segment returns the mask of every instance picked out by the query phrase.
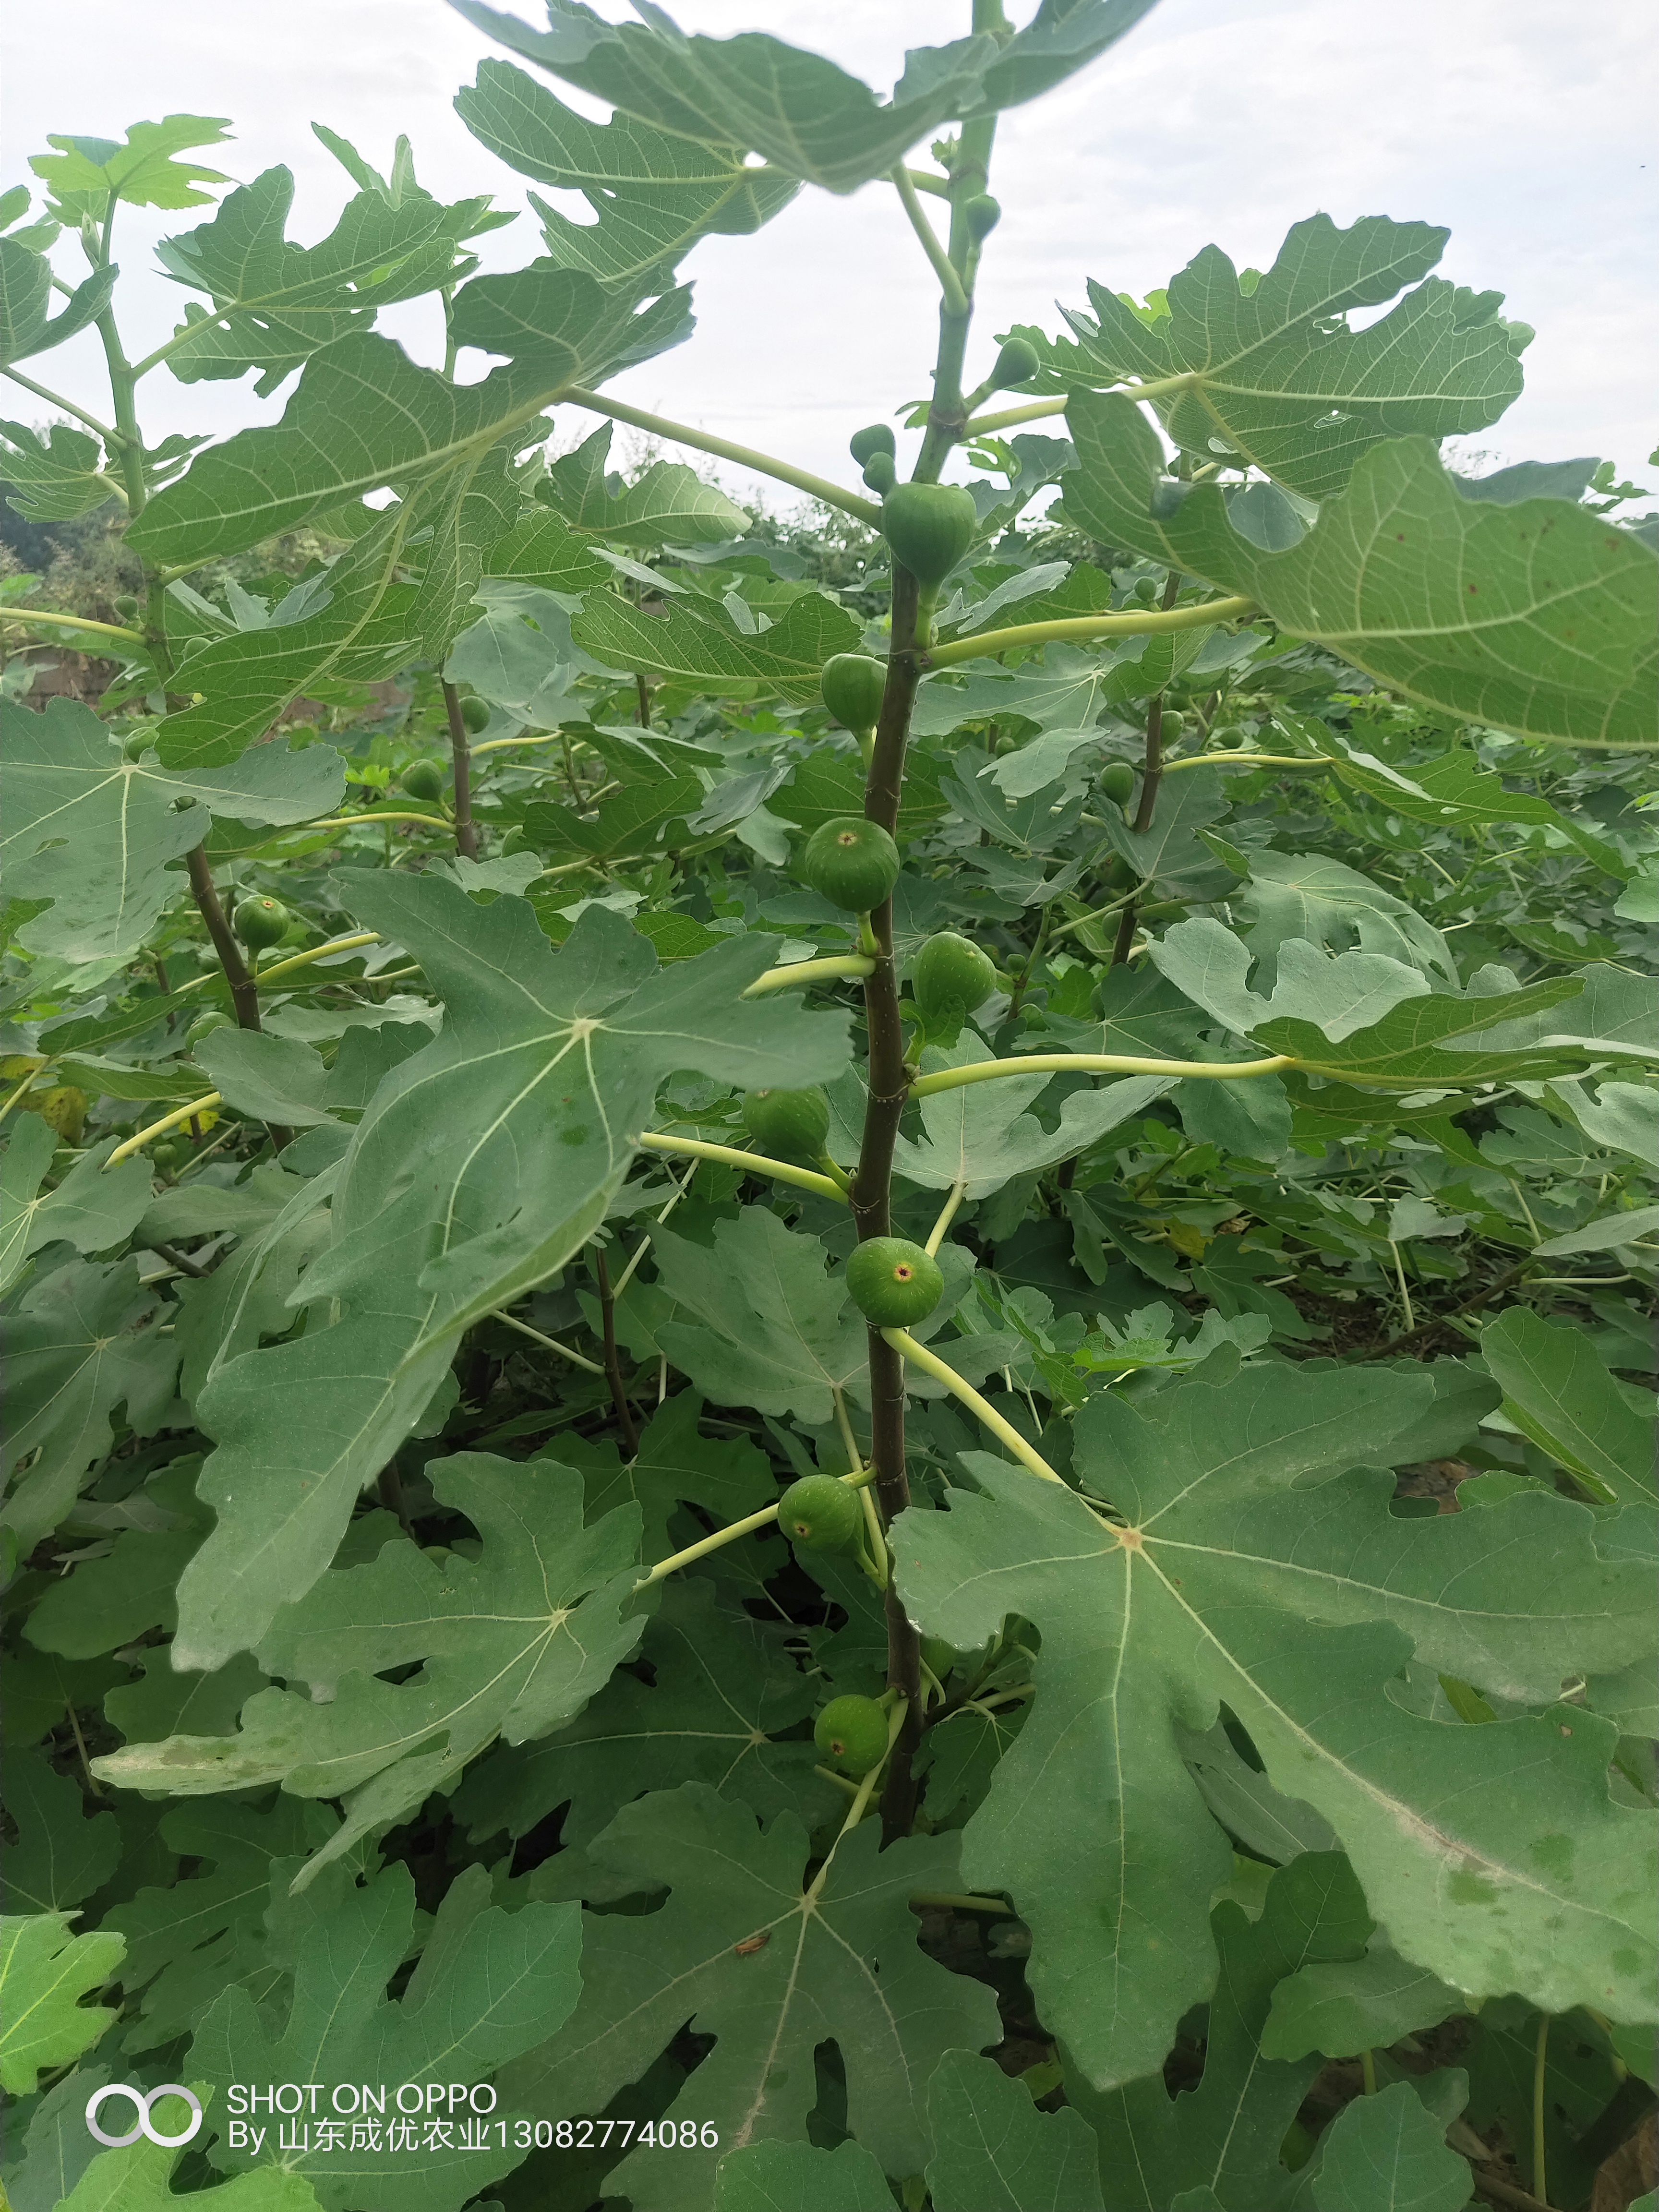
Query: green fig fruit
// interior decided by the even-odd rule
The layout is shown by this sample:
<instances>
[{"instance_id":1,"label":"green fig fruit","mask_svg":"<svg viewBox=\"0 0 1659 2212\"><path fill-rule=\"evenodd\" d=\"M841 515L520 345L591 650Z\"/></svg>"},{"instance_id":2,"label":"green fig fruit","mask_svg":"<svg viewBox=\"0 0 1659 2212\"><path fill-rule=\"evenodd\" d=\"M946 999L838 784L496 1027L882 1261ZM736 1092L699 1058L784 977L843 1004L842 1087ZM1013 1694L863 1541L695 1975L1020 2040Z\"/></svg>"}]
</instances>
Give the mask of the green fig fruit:
<instances>
[{"instance_id":1,"label":"green fig fruit","mask_svg":"<svg viewBox=\"0 0 1659 2212\"><path fill-rule=\"evenodd\" d=\"M1107 763L1099 773L1097 786L1104 797L1121 806L1127 804L1134 789L1135 771L1129 763L1119 761Z\"/></svg>"},{"instance_id":2,"label":"green fig fruit","mask_svg":"<svg viewBox=\"0 0 1659 2212\"><path fill-rule=\"evenodd\" d=\"M1166 708L1162 714L1160 724L1161 743L1166 747L1173 745L1179 741L1185 733L1188 720L1182 713Z\"/></svg>"},{"instance_id":3,"label":"green fig fruit","mask_svg":"<svg viewBox=\"0 0 1659 2212\"><path fill-rule=\"evenodd\" d=\"M258 896L242 900L235 908L232 923L236 935L246 947L256 952L275 945L288 931L293 918L280 901L267 896Z\"/></svg>"},{"instance_id":4,"label":"green fig fruit","mask_svg":"<svg viewBox=\"0 0 1659 2212\"><path fill-rule=\"evenodd\" d=\"M460 715L464 726L470 733L477 734L487 728L491 720L491 710L487 702L475 696L469 696L460 701Z\"/></svg>"},{"instance_id":5,"label":"green fig fruit","mask_svg":"<svg viewBox=\"0 0 1659 2212\"><path fill-rule=\"evenodd\" d=\"M430 758L418 758L404 769L399 779L404 793L412 798L428 802L436 802L442 798L446 786L446 779L437 762Z\"/></svg>"},{"instance_id":6,"label":"green fig fruit","mask_svg":"<svg viewBox=\"0 0 1659 2212\"><path fill-rule=\"evenodd\" d=\"M855 1247L846 1265L846 1288L867 1321L878 1328L906 1328L933 1311L944 1292L944 1278L937 1261L921 1246L904 1237L886 1237L869 1239Z\"/></svg>"},{"instance_id":7,"label":"green fig fruit","mask_svg":"<svg viewBox=\"0 0 1659 2212\"><path fill-rule=\"evenodd\" d=\"M1159 586L1154 580L1148 576L1140 576L1130 588L1128 598L1139 606L1149 609L1156 607L1161 597Z\"/></svg>"},{"instance_id":8,"label":"green fig fruit","mask_svg":"<svg viewBox=\"0 0 1659 2212\"><path fill-rule=\"evenodd\" d=\"M130 733L123 742L124 758L130 762L137 762L145 751L153 748L157 739L154 728L145 728Z\"/></svg>"},{"instance_id":9,"label":"green fig fruit","mask_svg":"<svg viewBox=\"0 0 1659 2212\"><path fill-rule=\"evenodd\" d=\"M116 613L124 622L131 623L140 615L141 603L137 597L129 592L114 595L112 605Z\"/></svg>"},{"instance_id":10,"label":"green fig fruit","mask_svg":"<svg viewBox=\"0 0 1659 2212\"><path fill-rule=\"evenodd\" d=\"M829 1105L823 1091L815 1088L794 1090L772 1088L746 1093L742 1108L744 1126L757 1144L769 1155L787 1160L816 1161L824 1152L830 1125Z\"/></svg>"},{"instance_id":11,"label":"green fig fruit","mask_svg":"<svg viewBox=\"0 0 1659 2212\"><path fill-rule=\"evenodd\" d=\"M855 1490L831 1475L816 1474L796 1480L785 1492L779 1504L779 1526L791 1540L810 1550L826 1551L842 1548L851 1542L863 1522L863 1510Z\"/></svg>"},{"instance_id":12,"label":"green fig fruit","mask_svg":"<svg viewBox=\"0 0 1659 2212\"><path fill-rule=\"evenodd\" d=\"M878 450L863 467L863 481L869 489L883 498L894 488L896 481L896 468L893 454Z\"/></svg>"},{"instance_id":13,"label":"green fig fruit","mask_svg":"<svg viewBox=\"0 0 1659 2212\"><path fill-rule=\"evenodd\" d=\"M800 866L805 882L832 904L848 911L864 914L881 905L890 894L902 868L898 850L887 830L861 817L847 817L823 823L807 842Z\"/></svg>"},{"instance_id":14,"label":"green fig fruit","mask_svg":"<svg viewBox=\"0 0 1659 2212\"><path fill-rule=\"evenodd\" d=\"M1210 742L1212 746L1232 750L1242 749L1249 743L1249 734L1241 725L1227 723L1214 729L1211 732Z\"/></svg>"},{"instance_id":15,"label":"green fig fruit","mask_svg":"<svg viewBox=\"0 0 1659 2212\"><path fill-rule=\"evenodd\" d=\"M234 1025L231 1016L222 1011L212 1010L200 1015L191 1023L185 1034L185 1045L192 1049L205 1037L218 1030Z\"/></svg>"},{"instance_id":16,"label":"green fig fruit","mask_svg":"<svg viewBox=\"0 0 1659 2212\"><path fill-rule=\"evenodd\" d=\"M1006 341L1000 350L991 377L992 388L999 390L1018 386L1028 381L1037 374L1041 366L1040 357L1031 342L1015 336Z\"/></svg>"},{"instance_id":17,"label":"green fig fruit","mask_svg":"<svg viewBox=\"0 0 1659 2212\"><path fill-rule=\"evenodd\" d=\"M862 1776L878 1765L887 1753L889 1717L882 1706L872 1698L848 1694L831 1700L816 1717L813 1739L823 1759L844 1772Z\"/></svg>"},{"instance_id":18,"label":"green fig fruit","mask_svg":"<svg viewBox=\"0 0 1659 2212\"><path fill-rule=\"evenodd\" d=\"M863 468L878 453L885 453L890 459L896 454L896 438L894 431L888 424L878 422L868 426L854 433L849 442L850 456Z\"/></svg>"},{"instance_id":19,"label":"green fig fruit","mask_svg":"<svg viewBox=\"0 0 1659 2212\"><path fill-rule=\"evenodd\" d=\"M977 528L977 511L971 494L963 486L919 483L896 483L884 501L882 529L895 558L916 577L924 592L934 591L968 552Z\"/></svg>"},{"instance_id":20,"label":"green fig fruit","mask_svg":"<svg viewBox=\"0 0 1659 2212\"><path fill-rule=\"evenodd\" d=\"M940 932L928 938L917 955L911 969L911 988L920 1011L929 1021L965 1018L984 1002L996 988L996 969L981 948L954 932Z\"/></svg>"},{"instance_id":21,"label":"green fig fruit","mask_svg":"<svg viewBox=\"0 0 1659 2212\"><path fill-rule=\"evenodd\" d=\"M820 673L820 693L832 716L845 727L860 734L872 729L878 720L887 674L885 665L864 653L849 653L835 655L826 661Z\"/></svg>"},{"instance_id":22,"label":"green fig fruit","mask_svg":"<svg viewBox=\"0 0 1659 2212\"><path fill-rule=\"evenodd\" d=\"M991 234L1001 219L1002 211L1000 203L988 192L973 196L963 204L962 212L969 234L975 243L980 243Z\"/></svg>"}]
</instances>

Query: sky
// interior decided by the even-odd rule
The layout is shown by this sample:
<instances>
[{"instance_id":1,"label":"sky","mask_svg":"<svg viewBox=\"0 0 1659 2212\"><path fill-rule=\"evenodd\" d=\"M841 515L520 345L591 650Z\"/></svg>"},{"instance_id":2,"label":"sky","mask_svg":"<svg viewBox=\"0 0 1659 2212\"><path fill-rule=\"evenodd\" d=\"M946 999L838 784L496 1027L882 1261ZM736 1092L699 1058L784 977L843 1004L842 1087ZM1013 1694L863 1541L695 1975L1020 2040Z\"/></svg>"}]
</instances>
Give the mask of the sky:
<instances>
[{"instance_id":1,"label":"sky","mask_svg":"<svg viewBox=\"0 0 1659 2212\"><path fill-rule=\"evenodd\" d=\"M1595 454L1659 491L1648 457L1659 442L1659 235L1652 131L1659 68L1651 0L1599 0L1588 10L1534 0L1164 0L1134 32L1063 88L1001 120L991 184L1006 212L981 264L972 379L989 367L995 332L1018 320L1058 328L1055 301L1082 306L1087 276L1142 297L1212 241L1243 265L1266 266L1291 223L1319 210L1344 225L1371 213L1449 226L1444 276L1508 295L1505 313L1535 325L1522 397L1497 426L1463 441L1457 464L1479 473L1513 460ZM398 131L411 137L421 183L445 197L492 191L501 205L524 209L526 183L469 137L450 103L495 46L441 0L76 0L70 46L62 8L16 8L5 39L3 183L30 182L27 159L52 130L118 137L132 120L180 111L231 118L235 141L202 157L240 181L281 161L297 178L293 235L307 244L329 229L351 185L308 128L321 120L386 169ZM757 237L705 240L686 261L699 325L690 343L612 381L615 395L849 483L848 434L926 392L935 328L935 284L889 185L878 182L846 198L809 189ZM757 28L830 54L884 92L902 66L902 49L963 35L966 0L680 0L681 27L716 35ZM155 269L148 248L198 217L123 210L124 325L133 358L169 334L186 295ZM290 388L262 403L246 382L180 386L161 368L140 390L145 433L227 432L277 415ZM101 354L92 333L27 366L40 382L102 414ZM389 311L380 325L427 362L441 359L438 313L429 301ZM538 226L529 211L482 242L486 266L514 267L539 250ZM51 411L29 394L0 384L8 414L38 423ZM570 411L557 440L571 444L593 421ZM740 498L753 482L725 467L720 480ZM539 22L538 0L498 0ZM601 0L599 13L621 19L624 0Z\"/></svg>"}]
</instances>

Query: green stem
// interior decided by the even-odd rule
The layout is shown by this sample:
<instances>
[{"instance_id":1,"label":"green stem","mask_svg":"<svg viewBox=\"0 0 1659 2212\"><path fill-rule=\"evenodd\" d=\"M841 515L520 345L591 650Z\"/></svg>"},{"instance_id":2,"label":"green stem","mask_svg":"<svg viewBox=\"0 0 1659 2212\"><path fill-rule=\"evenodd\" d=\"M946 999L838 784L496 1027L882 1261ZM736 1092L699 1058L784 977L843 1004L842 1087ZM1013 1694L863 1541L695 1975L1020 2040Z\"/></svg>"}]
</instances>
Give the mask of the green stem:
<instances>
[{"instance_id":1,"label":"green stem","mask_svg":"<svg viewBox=\"0 0 1659 2212\"><path fill-rule=\"evenodd\" d=\"M96 434L107 447L118 447L125 442L120 432L105 424L72 402L33 380L14 367L0 368L0 374L58 409L74 417Z\"/></svg>"},{"instance_id":2,"label":"green stem","mask_svg":"<svg viewBox=\"0 0 1659 2212\"><path fill-rule=\"evenodd\" d=\"M575 1366L601 1378L605 1375L605 1368L501 1309L491 1309L489 1316L525 1336Z\"/></svg>"},{"instance_id":3,"label":"green stem","mask_svg":"<svg viewBox=\"0 0 1659 2212\"><path fill-rule=\"evenodd\" d=\"M776 1503L713 1532L696 1542L656 1563L634 1587L637 1591L665 1579L670 1574L756 1529L775 1522L779 1508ZM870 1469L860 1469L842 1479L848 1487L861 1490L872 1480Z\"/></svg>"},{"instance_id":4,"label":"green stem","mask_svg":"<svg viewBox=\"0 0 1659 2212\"><path fill-rule=\"evenodd\" d=\"M966 425L969 435L994 433L1026 422L1048 417L1066 411L1068 394L1027 402L989 416L975 417ZM1160 399L1188 388L1195 381L1194 372L1184 372L1163 379L1121 384L1102 388L1118 392L1135 401Z\"/></svg>"},{"instance_id":5,"label":"green stem","mask_svg":"<svg viewBox=\"0 0 1659 2212\"><path fill-rule=\"evenodd\" d=\"M999 654L1014 648L1068 641L1085 641L1109 637L1149 635L1214 626L1243 618L1255 611L1255 601L1246 597L1231 597L1167 612L1117 613L1020 625L958 639L932 647L927 657L930 667L949 666L970 659Z\"/></svg>"},{"instance_id":6,"label":"green stem","mask_svg":"<svg viewBox=\"0 0 1659 2212\"><path fill-rule=\"evenodd\" d=\"M921 206L909 172L902 163L889 173L908 218L939 280L945 308L953 315L965 317L969 312L969 302L957 271Z\"/></svg>"},{"instance_id":7,"label":"green stem","mask_svg":"<svg viewBox=\"0 0 1659 2212\"><path fill-rule=\"evenodd\" d=\"M131 641L141 646L146 641L143 634L124 626L111 624L69 614L48 611L18 608L0 611L0 619L20 623L44 623L90 632Z\"/></svg>"},{"instance_id":8,"label":"green stem","mask_svg":"<svg viewBox=\"0 0 1659 2212\"><path fill-rule=\"evenodd\" d=\"M930 1232L924 1249L930 1256L936 1256L946 1233L965 1195L965 1183L960 1179L953 1183Z\"/></svg>"},{"instance_id":9,"label":"green stem","mask_svg":"<svg viewBox=\"0 0 1659 2212\"><path fill-rule=\"evenodd\" d=\"M861 955L830 956L783 965L765 971L738 995L746 999L764 995L792 985L842 978L868 977L875 964L873 958Z\"/></svg>"},{"instance_id":10,"label":"green stem","mask_svg":"<svg viewBox=\"0 0 1659 2212\"><path fill-rule=\"evenodd\" d=\"M673 1137L653 1132L645 1132L636 1139L641 1147L655 1152L685 1154L696 1158L739 1166L750 1172L793 1184L825 1196L843 1200L844 1195L832 1178L821 1173L738 1149L684 1138Z\"/></svg>"},{"instance_id":11,"label":"green stem","mask_svg":"<svg viewBox=\"0 0 1659 2212\"><path fill-rule=\"evenodd\" d=\"M1033 1474L1059 1485L1062 1480L1043 1457L980 1394L940 1358L902 1329L888 1328L880 1332L887 1342L903 1357L945 1385Z\"/></svg>"},{"instance_id":12,"label":"green stem","mask_svg":"<svg viewBox=\"0 0 1659 2212\"><path fill-rule=\"evenodd\" d=\"M1279 765L1310 769L1337 766L1334 758L1324 756L1279 756L1218 749L1196 752L1163 764L1162 773L1164 776L1199 766L1246 766Z\"/></svg>"},{"instance_id":13,"label":"green stem","mask_svg":"<svg viewBox=\"0 0 1659 2212\"><path fill-rule=\"evenodd\" d=\"M964 1085L1002 1077L1028 1073L1066 1072L1168 1074L1171 1076L1238 1079L1268 1074L1297 1064L1291 1056L1280 1054L1257 1060L1227 1063L1173 1060L1129 1055L1055 1054L1026 1055L937 1071L915 1079L911 1094L919 1098Z\"/></svg>"},{"instance_id":14,"label":"green stem","mask_svg":"<svg viewBox=\"0 0 1659 2212\"><path fill-rule=\"evenodd\" d=\"M625 404L605 395L574 385L560 387L558 398L738 465L790 484L826 504L848 513L878 529L882 513L876 504L783 460Z\"/></svg>"},{"instance_id":15,"label":"green stem","mask_svg":"<svg viewBox=\"0 0 1659 2212\"><path fill-rule=\"evenodd\" d=\"M1369 2096L1376 2094L1377 2085L1374 2050L1368 2048L1361 2053L1362 2080L1364 2094Z\"/></svg>"},{"instance_id":16,"label":"green stem","mask_svg":"<svg viewBox=\"0 0 1659 2212\"><path fill-rule=\"evenodd\" d=\"M146 1144L197 1115L222 1103L221 1093L212 1091L172 1110L116 1147L102 1165L106 1170L141 1150Z\"/></svg>"}]
</instances>

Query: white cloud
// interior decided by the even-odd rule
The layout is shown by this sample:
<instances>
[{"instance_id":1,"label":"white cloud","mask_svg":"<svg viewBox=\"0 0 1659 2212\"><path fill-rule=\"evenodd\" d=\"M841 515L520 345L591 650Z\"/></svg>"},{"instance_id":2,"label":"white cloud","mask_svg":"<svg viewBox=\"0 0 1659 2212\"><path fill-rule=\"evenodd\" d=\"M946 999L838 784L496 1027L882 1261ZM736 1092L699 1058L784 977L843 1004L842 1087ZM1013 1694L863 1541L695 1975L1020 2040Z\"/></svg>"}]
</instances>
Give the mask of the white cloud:
<instances>
[{"instance_id":1,"label":"white cloud","mask_svg":"<svg viewBox=\"0 0 1659 2212\"><path fill-rule=\"evenodd\" d=\"M1564 15L1557 0L1395 0L1384 9L1343 0L1165 0L1127 40L1055 96L1003 118L992 184L1007 213L987 254L981 289L981 337L1018 319L1054 324L1053 301L1080 301L1086 276L1143 295L1212 240L1242 264L1268 261L1289 223L1322 207L1342 223L1376 211L1450 225L1445 275L1509 294L1509 312L1538 326L1523 398L1500 424L1470 441L1500 459L1605 454L1642 483L1659 428L1649 375L1659 323L1650 273L1655 179L1644 118L1653 112L1656 42L1644 0L1601 0L1590 19ZM61 9L21 9L12 22L5 180L27 179L27 157L49 128L118 136L133 118L181 109L231 116L238 137L217 164L245 178L282 161L296 173L296 235L319 235L341 202L345 179L308 130L322 119L384 166L399 130L411 136L422 182L448 195L487 189L520 206L525 183L469 138L449 103L491 47L439 0L289 0L279 14L234 0L79 0L70 67ZM888 188L878 184L842 200L808 191L758 238L710 240L690 258L700 328L690 344L617 380L619 395L848 481L848 434L927 390L934 311L932 281ZM679 20L714 34L758 27L821 49L884 88L902 66L902 46L961 35L967 0L684 0ZM147 430L227 429L279 410L240 386L178 386L161 371L143 389ZM90 336L35 365L44 380L99 411L100 356ZM131 346L154 345L178 319L180 291L159 275L131 284ZM146 265L149 241L187 223L142 210L124 214L126 269ZM421 356L434 357L435 313L416 304L385 322ZM484 242L492 265L511 266L536 250L533 216Z\"/></svg>"}]
</instances>

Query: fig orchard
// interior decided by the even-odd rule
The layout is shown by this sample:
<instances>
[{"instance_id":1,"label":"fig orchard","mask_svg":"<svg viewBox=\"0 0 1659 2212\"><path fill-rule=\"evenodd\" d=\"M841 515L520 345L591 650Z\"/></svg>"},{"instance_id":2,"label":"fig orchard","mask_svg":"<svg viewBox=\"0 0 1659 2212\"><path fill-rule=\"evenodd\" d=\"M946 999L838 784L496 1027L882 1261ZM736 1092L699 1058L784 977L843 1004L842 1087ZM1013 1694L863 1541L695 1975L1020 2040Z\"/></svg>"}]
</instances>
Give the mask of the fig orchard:
<instances>
[{"instance_id":1,"label":"fig orchard","mask_svg":"<svg viewBox=\"0 0 1659 2212\"><path fill-rule=\"evenodd\" d=\"M526 180L540 243L483 274L477 242L524 211L428 193L404 140L386 172L320 125L345 204L317 243L290 239L288 169L228 184L222 122L179 112L111 140L55 132L0 210L7 498L97 556L6 578L5 1273L14 1376L4 1499L7 2190L19 2208L234 2197L237 2212L644 2211L1272 2212L1589 2204L1654 2087L1653 1291L1659 1240L1656 528L1605 463L1525 464L1471 478L1442 458L1515 400L1530 331L1436 271L1448 234L1427 222L1309 216L1262 271L1209 244L1142 302L1103 240L1055 325L975 326L1000 117L1115 58L1149 0L964 1L957 39L915 54L890 97L763 32L718 40L553 2L548 29L466 5L486 54L456 106L478 142ZM848 432L846 484L613 397L616 377L692 339L692 252L864 188L884 198L938 317L932 379L871 328L893 412ZM161 378L244 381L283 411L216 441L146 434ZM177 218L159 258L187 299L173 333L139 357L120 269L137 208ZM192 2142L103 2144L80 2123L120 2076L201 2106ZM390 2081L420 2091L422 2124L286 2106ZM100 337L107 392L58 392L47 356L78 331ZM416 360L376 319L417 298L442 312L442 362ZM814 346L848 342L830 283Z\"/></svg>"}]
</instances>

